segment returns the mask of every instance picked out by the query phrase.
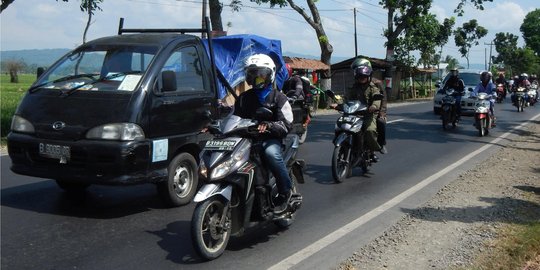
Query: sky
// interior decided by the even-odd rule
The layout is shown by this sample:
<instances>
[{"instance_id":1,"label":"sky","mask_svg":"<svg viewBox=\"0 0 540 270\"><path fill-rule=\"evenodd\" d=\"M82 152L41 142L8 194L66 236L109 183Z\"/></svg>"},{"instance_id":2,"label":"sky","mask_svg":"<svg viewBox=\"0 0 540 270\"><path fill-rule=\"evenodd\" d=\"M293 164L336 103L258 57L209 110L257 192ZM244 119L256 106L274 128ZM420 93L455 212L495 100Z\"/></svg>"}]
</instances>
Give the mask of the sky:
<instances>
[{"instance_id":1,"label":"sky","mask_svg":"<svg viewBox=\"0 0 540 270\"><path fill-rule=\"evenodd\" d=\"M67 2L51 0L16 0L0 14L0 51L32 49L74 48L82 43L82 37L88 16L79 9L80 1L74 0ZM350 58L355 56L354 16L353 8L357 9L356 19L358 54L384 59L386 52L384 45L386 39L381 35L386 26L387 11L378 4L379 0L319 0L317 3L326 33L334 50L333 56ZM95 11L86 40L117 34L119 18L124 18L124 28L201 28L202 0L105 0L101 5L102 11ZM244 0L244 5L240 12L234 12L228 7L224 7L222 14L223 24L229 35L238 34L254 34L273 39L281 40L283 53L295 53L320 57L320 51L315 32L300 15L289 7L272 9L267 5L258 6L254 3ZM435 14L440 22L449 17L456 17L456 27L473 18L482 26L488 29L488 35L480 40L480 44L472 48L470 54L470 63L483 64L490 51L489 44L498 32L508 32L519 36L518 45L522 46L524 42L519 28L528 12L540 7L540 0L496 0L485 2L483 11L477 10L470 3L466 6L464 16L458 17L452 12L460 0L434 0L430 12ZM462 65L466 65L466 61L459 53L452 36L443 48L443 56L450 55L456 58ZM301 6L306 6L305 0L295 0ZM227 4L230 0L221 0ZM493 54L497 54L493 45Z\"/></svg>"}]
</instances>

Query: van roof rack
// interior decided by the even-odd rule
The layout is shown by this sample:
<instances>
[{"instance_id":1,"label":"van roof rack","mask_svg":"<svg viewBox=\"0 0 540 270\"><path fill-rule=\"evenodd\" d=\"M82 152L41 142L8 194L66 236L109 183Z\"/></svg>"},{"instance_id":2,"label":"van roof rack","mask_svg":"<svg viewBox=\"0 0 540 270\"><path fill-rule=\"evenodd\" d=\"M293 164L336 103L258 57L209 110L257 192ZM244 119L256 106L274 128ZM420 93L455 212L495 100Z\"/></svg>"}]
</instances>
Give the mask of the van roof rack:
<instances>
[{"instance_id":1,"label":"van roof rack","mask_svg":"<svg viewBox=\"0 0 540 270\"><path fill-rule=\"evenodd\" d=\"M190 33L206 33L207 37L211 36L210 35L210 29L209 24L210 26L209 18L205 16L205 27L203 28L146 28L124 28L124 18L120 18L118 30L118 35L122 35L124 33L183 33L181 34Z\"/></svg>"}]
</instances>

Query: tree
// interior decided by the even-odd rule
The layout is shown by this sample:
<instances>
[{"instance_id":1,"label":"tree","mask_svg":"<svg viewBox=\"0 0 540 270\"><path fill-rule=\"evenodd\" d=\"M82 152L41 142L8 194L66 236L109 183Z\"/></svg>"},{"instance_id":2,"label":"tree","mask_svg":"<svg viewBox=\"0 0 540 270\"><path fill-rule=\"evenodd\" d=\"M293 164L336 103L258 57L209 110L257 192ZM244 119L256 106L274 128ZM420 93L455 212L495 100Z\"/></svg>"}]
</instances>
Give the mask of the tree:
<instances>
[{"instance_id":1,"label":"tree","mask_svg":"<svg viewBox=\"0 0 540 270\"><path fill-rule=\"evenodd\" d=\"M81 0L80 9L82 12L86 12L88 14L88 18L87 23L85 27L85 29L83 33L83 45L86 41L86 38L87 32L91 23L91 20L95 10L102 10L100 6L98 5L104 1L105 0ZM61 0L64 2L69 2L69 0Z\"/></svg>"},{"instance_id":2,"label":"tree","mask_svg":"<svg viewBox=\"0 0 540 270\"><path fill-rule=\"evenodd\" d=\"M496 50L498 54L493 61L496 63L509 65L513 62L513 58L518 47L517 46L518 36L510 33L506 33L498 32L493 42Z\"/></svg>"},{"instance_id":3,"label":"tree","mask_svg":"<svg viewBox=\"0 0 540 270\"><path fill-rule=\"evenodd\" d=\"M2 0L0 7L0 13L5 9L12 3L15 1L13 0Z\"/></svg>"},{"instance_id":4,"label":"tree","mask_svg":"<svg viewBox=\"0 0 540 270\"><path fill-rule=\"evenodd\" d=\"M454 68L459 68L459 63L457 59L449 55L447 55L444 60L443 62L448 64L446 68L446 71L449 71Z\"/></svg>"},{"instance_id":5,"label":"tree","mask_svg":"<svg viewBox=\"0 0 540 270\"><path fill-rule=\"evenodd\" d=\"M514 55L514 61L512 67L516 75L517 74L525 73L532 74L540 74L540 57L536 56L534 51L527 47L523 48L518 48Z\"/></svg>"},{"instance_id":6,"label":"tree","mask_svg":"<svg viewBox=\"0 0 540 270\"><path fill-rule=\"evenodd\" d=\"M540 9L536 9L533 11L529 12L526 16L522 25L521 24L520 31L522 32L524 40L526 45L534 51L537 56L540 56Z\"/></svg>"},{"instance_id":7,"label":"tree","mask_svg":"<svg viewBox=\"0 0 540 270\"><path fill-rule=\"evenodd\" d=\"M210 0L209 3L210 18L211 22L212 30L215 31L223 31L223 25L221 15L221 13L223 9L223 4L218 0ZM241 7L241 0L230 0L229 6L230 6L233 11L239 11Z\"/></svg>"},{"instance_id":8,"label":"tree","mask_svg":"<svg viewBox=\"0 0 540 270\"><path fill-rule=\"evenodd\" d=\"M467 61L467 68L469 68L469 57L470 49L474 46L478 45L481 38L487 35L488 30L478 24L476 20L473 19L468 22L465 22L462 27L458 27L454 33L455 37L455 44L459 47L459 51L463 57L465 57Z\"/></svg>"},{"instance_id":9,"label":"tree","mask_svg":"<svg viewBox=\"0 0 540 270\"><path fill-rule=\"evenodd\" d=\"M310 15L309 15L304 8L300 7L296 4L294 0L249 0L258 4L265 3L269 3L271 7L278 5L279 7L283 7L288 5L300 14L311 27L315 30L317 38L321 51L321 56L320 61L329 66L329 70L325 71L321 80L321 85L322 89L330 89L331 85L331 68L330 70L331 62L331 55L333 52L333 48L325 32L319 12L315 4L316 0L306 0L309 9Z\"/></svg>"},{"instance_id":10,"label":"tree","mask_svg":"<svg viewBox=\"0 0 540 270\"><path fill-rule=\"evenodd\" d=\"M20 70L22 70L25 66L26 64L21 60L9 60L5 62L5 65L9 73L10 77L10 82L13 83L17 83L19 82L18 78L18 74Z\"/></svg>"}]
</instances>

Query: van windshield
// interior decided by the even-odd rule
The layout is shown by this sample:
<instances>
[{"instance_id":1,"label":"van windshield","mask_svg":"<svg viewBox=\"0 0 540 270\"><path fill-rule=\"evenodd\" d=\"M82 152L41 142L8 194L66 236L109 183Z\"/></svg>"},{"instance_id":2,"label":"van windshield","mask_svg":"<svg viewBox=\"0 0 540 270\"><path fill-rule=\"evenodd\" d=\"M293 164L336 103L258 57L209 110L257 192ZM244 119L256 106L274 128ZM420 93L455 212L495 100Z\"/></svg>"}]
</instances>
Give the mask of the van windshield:
<instances>
[{"instance_id":1,"label":"van windshield","mask_svg":"<svg viewBox=\"0 0 540 270\"><path fill-rule=\"evenodd\" d=\"M53 89L64 91L79 90L98 91L134 91L147 68L154 57L158 49L157 47L139 46L124 46L94 46L74 51L67 55L43 74L31 90L35 90L40 88Z\"/></svg>"}]
</instances>

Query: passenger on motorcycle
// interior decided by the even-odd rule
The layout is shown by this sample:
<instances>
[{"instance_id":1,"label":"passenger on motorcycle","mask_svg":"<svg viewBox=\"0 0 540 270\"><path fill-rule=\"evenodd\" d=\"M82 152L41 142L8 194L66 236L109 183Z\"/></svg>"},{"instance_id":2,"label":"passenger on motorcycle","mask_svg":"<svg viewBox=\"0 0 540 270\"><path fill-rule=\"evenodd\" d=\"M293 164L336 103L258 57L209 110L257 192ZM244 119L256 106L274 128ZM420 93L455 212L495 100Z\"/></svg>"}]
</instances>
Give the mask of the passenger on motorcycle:
<instances>
[{"instance_id":1,"label":"passenger on motorcycle","mask_svg":"<svg viewBox=\"0 0 540 270\"><path fill-rule=\"evenodd\" d=\"M450 71L451 76L449 78L446 82L442 90L446 90L451 88L454 89L455 93L456 105L457 115L457 119L460 120L461 114L461 99L463 95L465 90L465 86L463 80L459 78L459 72L457 68L452 68Z\"/></svg>"},{"instance_id":2,"label":"passenger on motorcycle","mask_svg":"<svg viewBox=\"0 0 540 270\"><path fill-rule=\"evenodd\" d=\"M485 71L484 70L481 74L480 78L481 82L477 85L471 94L471 96L475 96L474 97L478 96L478 93L487 93L488 95L492 95L491 99L490 100L490 111L493 117L493 119L495 119L494 110L494 96L496 89L495 85L491 82L492 76L491 72ZM493 126L495 126L494 122L493 121Z\"/></svg>"},{"instance_id":3,"label":"passenger on motorcycle","mask_svg":"<svg viewBox=\"0 0 540 270\"><path fill-rule=\"evenodd\" d=\"M265 121L259 124L258 129L260 133L265 133L265 139L262 145L264 149L264 158L272 173L275 177L277 186L280 194L279 199L274 210L274 214L280 214L287 210L287 207L292 194L291 189L291 179L286 168L282 154L282 140L290 131L293 120L293 115L291 106L288 101L287 97L274 86L276 67L273 60L267 55L263 54L256 54L249 57L246 62L244 68L246 81L252 88L239 95L234 107L234 114L240 117L249 119L254 118L257 109L264 106L273 111L273 119L270 121Z\"/></svg>"},{"instance_id":4,"label":"passenger on motorcycle","mask_svg":"<svg viewBox=\"0 0 540 270\"><path fill-rule=\"evenodd\" d=\"M381 90L372 80L372 72L371 63L366 59L358 58L352 63L351 67L353 71L355 79L355 82L351 88L347 89L344 100L346 101L351 100L358 100L363 103L367 104L369 113L371 113L365 117L366 128L365 135L366 146L372 151L372 158L375 162L379 159L373 152L376 151L385 151L378 142L377 137L377 116L381 107L382 100L374 100L374 94L383 94ZM331 107L336 108L338 104L332 104Z\"/></svg>"},{"instance_id":5,"label":"passenger on motorcycle","mask_svg":"<svg viewBox=\"0 0 540 270\"><path fill-rule=\"evenodd\" d=\"M285 83L283 89L286 96L295 99L302 100L306 100L306 94L309 90L310 83L308 79L303 77L304 73L303 71L299 71L293 74L292 69L290 65L286 64L287 69L289 73L289 79Z\"/></svg>"}]
</instances>

